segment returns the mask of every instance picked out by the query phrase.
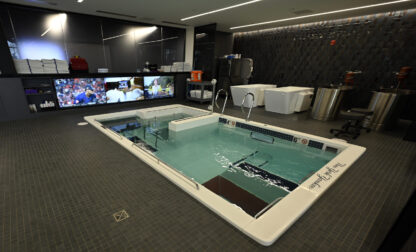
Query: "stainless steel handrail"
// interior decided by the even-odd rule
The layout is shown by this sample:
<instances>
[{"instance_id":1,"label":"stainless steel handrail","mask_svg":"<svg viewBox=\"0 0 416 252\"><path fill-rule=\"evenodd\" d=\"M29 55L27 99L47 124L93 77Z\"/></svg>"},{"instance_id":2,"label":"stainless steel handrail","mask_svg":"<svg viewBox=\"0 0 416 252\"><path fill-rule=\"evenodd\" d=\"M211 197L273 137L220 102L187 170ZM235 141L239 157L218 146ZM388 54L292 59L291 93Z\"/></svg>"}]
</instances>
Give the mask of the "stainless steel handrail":
<instances>
[{"instance_id":1,"label":"stainless steel handrail","mask_svg":"<svg viewBox=\"0 0 416 252\"><path fill-rule=\"evenodd\" d=\"M251 106L249 110L249 112L246 118L246 121L249 121L249 119L251 112L253 105L254 107L255 98L253 93L250 92L246 94L243 99L241 107L242 112L245 114L244 108L244 104L247 96L250 95L252 96L252 102Z\"/></svg>"},{"instance_id":2,"label":"stainless steel handrail","mask_svg":"<svg viewBox=\"0 0 416 252\"><path fill-rule=\"evenodd\" d=\"M157 150L158 146L157 148L158 139L163 140L164 140L159 134L159 130L157 130L153 132L149 132L149 134L153 135L155 138L155 147Z\"/></svg>"},{"instance_id":3,"label":"stainless steel handrail","mask_svg":"<svg viewBox=\"0 0 416 252\"><path fill-rule=\"evenodd\" d=\"M194 185L197 190L199 190L199 185L194 179L189 177L182 173L171 167L167 164L155 156L149 153L148 152L148 151L142 148L142 147L135 143L132 143L132 147L135 147L140 149L141 150L150 157L152 157L158 164L162 164L170 170L172 174L173 174L180 178L190 182Z\"/></svg>"},{"instance_id":4,"label":"stainless steel handrail","mask_svg":"<svg viewBox=\"0 0 416 252\"><path fill-rule=\"evenodd\" d=\"M257 219L259 217L265 212L277 203L282 199L285 197L279 197L276 199L264 208L253 217Z\"/></svg>"},{"instance_id":5,"label":"stainless steel handrail","mask_svg":"<svg viewBox=\"0 0 416 252\"><path fill-rule=\"evenodd\" d=\"M210 110L211 115L214 111L214 106L215 100L214 95L215 93L217 80L216 79L212 79L211 81L212 87L212 103L210 107L211 107Z\"/></svg>"},{"instance_id":6,"label":"stainless steel handrail","mask_svg":"<svg viewBox=\"0 0 416 252\"><path fill-rule=\"evenodd\" d=\"M228 92L223 89L222 89L218 90L218 91L215 98L215 105L219 110L219 106L217 102L219 95L221 91L224 92L225 92L225 99L221 113L222 115L224 112L225 108L228 98Z\"/></svg>"}]
</instances>

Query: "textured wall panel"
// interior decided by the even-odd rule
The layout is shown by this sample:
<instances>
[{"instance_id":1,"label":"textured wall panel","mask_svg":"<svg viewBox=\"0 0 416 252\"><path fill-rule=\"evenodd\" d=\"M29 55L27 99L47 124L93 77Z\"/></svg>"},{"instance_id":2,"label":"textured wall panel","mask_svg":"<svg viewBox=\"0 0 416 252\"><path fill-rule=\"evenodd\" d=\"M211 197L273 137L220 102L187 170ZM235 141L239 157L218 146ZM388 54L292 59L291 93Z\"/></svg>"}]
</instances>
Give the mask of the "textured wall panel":
<instances>
[{"instance_id":1,"label":"textured wall panel","mask_svg":"<svg viewBox=\"0 0 416 252\"><path fill-rule=\"evenodd\" d=\"M359 70L364 71L362 75L357 76L356 83L364 89L370 89L393 85L393 71L399 71L401 66L413 66L413 73L407 82L415 84L416 52L415 48L416 42L416 8L412 10L393 12L343 19L282 27L251 32L234 33L234 53L239 53L254 60L254 70L251 83L276 83L280 85L305 85L316 86L342 82L346 70ZM336 44L331 47L330 40L336 40Z\"/></svg>"}]
</instances>

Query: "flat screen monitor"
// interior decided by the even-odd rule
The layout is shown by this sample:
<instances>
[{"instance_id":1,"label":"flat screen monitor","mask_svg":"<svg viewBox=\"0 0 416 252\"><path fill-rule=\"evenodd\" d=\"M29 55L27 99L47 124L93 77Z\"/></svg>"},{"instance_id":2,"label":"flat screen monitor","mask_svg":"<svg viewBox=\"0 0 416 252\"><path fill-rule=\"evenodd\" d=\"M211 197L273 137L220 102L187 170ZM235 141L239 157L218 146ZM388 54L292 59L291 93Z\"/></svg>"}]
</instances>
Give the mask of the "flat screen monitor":
<instances>
[{"instance_id":1,"label":"flat screen monitor","mask_svg":"<svg viewBox=\"0 0 416 252\"><path fill-rule=\"evenodd\" d=\"M144 88L143 77L133 77L110 77L104 78L105 84L106 95L106 99L107 103L115 103L136 101L144 99Z\"/></svg>"},{"instance_id":2,"label":"flat screen monitor","mask_svg":"<svg viewBox=\"0 0 416 252\"><path fill-rule=\"evenodd\" d=\"M144 93L145 99L151 99L160 98L173 97L174 95L174 76L145 76L144 79Z\"/></svg>"},{"instance_id":3,"label":"flat screen monitor","mask_svg":"<svg viewBox=\"0 0 416 252\"><path fill-rule=\"evenodd\" d=\"M103 78L71 78L69 79L54 79L54 83L57 94L58 103L60 108L64 108L80 106L86 106L100 104L105 104L107 99L106 96L105 83Z\"/></svg>"}]
</instances>

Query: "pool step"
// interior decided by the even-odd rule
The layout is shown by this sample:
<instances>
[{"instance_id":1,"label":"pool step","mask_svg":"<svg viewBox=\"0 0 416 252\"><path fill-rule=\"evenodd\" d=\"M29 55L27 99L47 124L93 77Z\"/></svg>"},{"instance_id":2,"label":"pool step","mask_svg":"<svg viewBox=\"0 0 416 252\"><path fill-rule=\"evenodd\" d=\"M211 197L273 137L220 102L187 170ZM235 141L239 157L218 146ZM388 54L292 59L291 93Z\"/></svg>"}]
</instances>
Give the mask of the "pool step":
<instances>
[{"instance_id":1,"label":"pool step","mask_svg":"<svg viewBox=\"0 0 416 252\"><path fill-rule=\"evenodd\" d=\"M230 181L236 185L254 195L260 199L268 203L272 202L277 198L281 197L285 197L289 192L286 190L270 182L265 180L259 176L253 176L253 174L246 171L237 167L232 167L219 175Z\"/></svg>"},{"instance_id":2,"label":"pool step","mask_svg":"<svg viewBox=\"0 0 416 252\"><path fill-rule=\"evenodd\" d=\"M240 207L249 214L254 217L254 216L268 205L268 203L264 201L252 194L236 185L230 181L221 176L216 176L202 185L224 198L230 202Z\"/></svg>"},{"instance_id":3,"label":"pool step","mask_svg":"<svg viewBox=\"0 0 416 252\"><path fill-rule=\"evenodd\" d=\"M110 127L110 129L118 133L124 133L122 132L130 131L141 128L141 124L136 121L135 122L131 122L123 124L118 125L114 125Z\"/></svg>"}]
</instances>

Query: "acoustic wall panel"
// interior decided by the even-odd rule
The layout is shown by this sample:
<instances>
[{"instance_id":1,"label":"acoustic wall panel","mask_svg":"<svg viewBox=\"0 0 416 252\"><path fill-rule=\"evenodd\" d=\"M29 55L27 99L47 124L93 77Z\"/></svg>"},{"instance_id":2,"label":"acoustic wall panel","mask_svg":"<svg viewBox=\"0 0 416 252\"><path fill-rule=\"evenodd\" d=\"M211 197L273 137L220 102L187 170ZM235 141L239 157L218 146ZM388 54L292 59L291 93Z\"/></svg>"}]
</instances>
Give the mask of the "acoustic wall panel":
<instances>
[{"instance_id":1,"label":"acoustic wall panel","mask_svg":"<svg viewBox=\"0 0 416 252\"><path fill-rule=\"evenodd\" d=\"M235 33L233 52L254 60L254 70L251 83L276 83L280 85L310 85L317 86L343 82L345 71L350 70L360 70L364 73L357 76L355 83L365 90L375 89L381 86L388 87L394 83L394 76L393 71L398 71L403 66L412 66L415 73L416 63L416 9L393 12L343 19L288 26L251 32ZM407 84L415 84L415 74L411 74Z\"/></svg>"}]
</instances>

